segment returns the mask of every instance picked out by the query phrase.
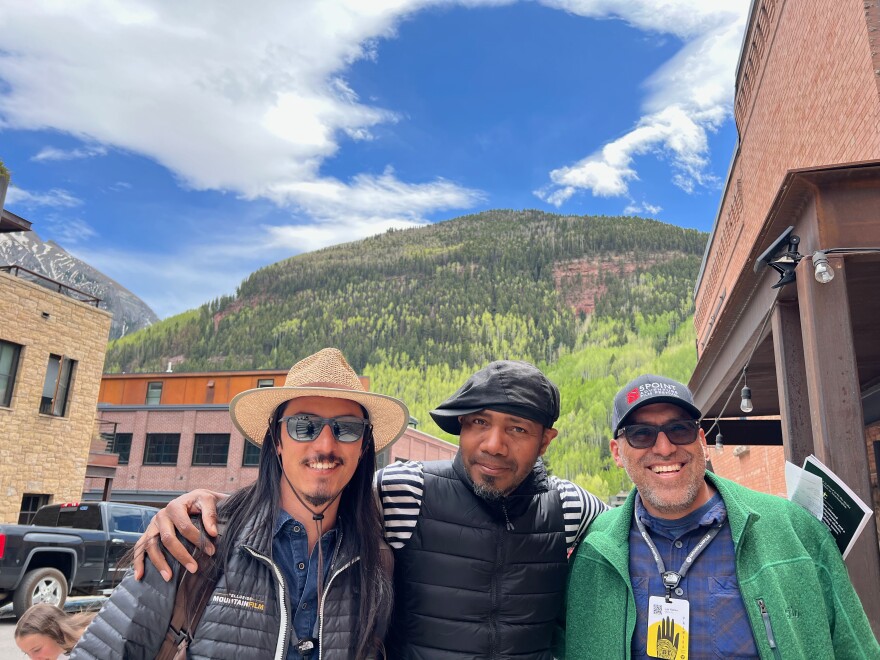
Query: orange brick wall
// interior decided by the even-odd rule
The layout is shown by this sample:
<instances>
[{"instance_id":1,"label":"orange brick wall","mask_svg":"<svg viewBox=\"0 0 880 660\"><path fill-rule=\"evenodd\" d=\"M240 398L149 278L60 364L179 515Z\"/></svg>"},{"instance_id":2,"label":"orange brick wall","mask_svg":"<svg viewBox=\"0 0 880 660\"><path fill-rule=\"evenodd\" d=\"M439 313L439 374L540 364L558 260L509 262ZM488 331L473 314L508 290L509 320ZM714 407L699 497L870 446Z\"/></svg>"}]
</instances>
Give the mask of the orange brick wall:
<instances>
[{"instance_id":1,"label":"orange brick wall","mask_svg":"<svg viewBox=\"0 0 880 660\"><path fill-rule=\"evenodd\" d=\"M782 446L749 446L747 452L734 456L735 447L725 446L724 451L720 454L710 445L709 456L715 473L754 490L786 497L786 490L784 472L784 455Z\"/></svg>"},{"instance_id":2,"label":"orange brick wall","mask_svg":"<svg viewBox=\"0 0 880 660\"><path fill-rule=\"evenodd\" d=\"M788 169L880 159L880 98L869 45L864 0L757 0L756 16L763 16L763 39L755 40L755 30L749 33L737 86L737 121L740 134L739 154L734 161L697 295L695 322L700 353L704 348L708 323L723 289L729 295ZM752 74L747 81L743 77L746 69ZM803 246L802 253L818 246ZM746 66L751 56L754 64Z\"/></svg>"}]
</instances>

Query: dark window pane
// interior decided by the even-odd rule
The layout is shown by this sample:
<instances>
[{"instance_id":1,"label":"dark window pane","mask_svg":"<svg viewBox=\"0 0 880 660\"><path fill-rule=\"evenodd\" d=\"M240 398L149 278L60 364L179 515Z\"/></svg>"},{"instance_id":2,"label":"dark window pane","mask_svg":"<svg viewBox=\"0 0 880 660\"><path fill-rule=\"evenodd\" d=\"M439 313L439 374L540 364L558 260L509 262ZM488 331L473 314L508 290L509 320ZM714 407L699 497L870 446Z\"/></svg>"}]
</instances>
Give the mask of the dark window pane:
<instances>
[{"instance_id":1,"label":"dark window pane","mask_svg":"<svg viewBox=\"0 0 880 660\"><path fill-rule=\"evenodd\" d=\"M258 446L246 439L245 438L242 466L257 466L259 463L259 457L261 449Z\"/></svg>"},{"instance_id":2,"label":"dark window pane","mask_svg":"<svg viewBox=\"0 0 880 660\"><path fill-rule=\"evenodd\" d=\"M58 519L57 527L77 528L82 529L99 530L103 529L100 507L96 504L89 505L85 504L75 506L61 506Z\"/></svg>"},{"instance_id":3,"label":"dark window pane","mask_svg":"<svg viewBox=\"0 0 880 660\"><path fill-rule=\"evenodd\" d=\"M43 525L54 525L57 515L57 511L47 510L46 514L41 513L40 518L45 522L36 522L35 517L38 510L49 503L50 496L47 494L23 494L21 508L18 523L26 525L31 523Z\"/></svg>"},{"instance_id":4,"label":"dark window pane","mask_svg":"<svg viewBox=\"0 0 880 660\"><path fill-rule=\"evenodd\" d=\"M121 465L125 465L129 463L132 439L132 433L116 433L109 449L110 453L115 453L119 455L118 463Z\"/></svg>"},{"instance_id":5,"label":"dark window pane","mask_svg":"<svg viewBox=\"0 0 880 660\"><path fill-rule=\"evenodd\" d=\"M258 379L257 388L274 387L274 379L269 378L267 379Z\"/></svg>"},{"instance_id":6,"label":"dark window pane","mask_svg":"<svg viewBox=\"0 0 880 660\"><path fill-rule=\"evenodd\" d=\"M125 532L142 534L146 527L145 518L141 509L123 506L110 506L110 532Z\"/></svg>"},{"instance_id":7,"label":"dark window pane","mask_svg":"<svg viewBox=\"0 0 880 660\"><path fill-rule=\"evenodd\" d=\"M193 449L192 466L225 466L227 462L228 449L230 436L229 434L195 434L195 439Z\"/></svg>"},{"instance_id":8,"label":"dark window pane","mask_svg":"<svg viewBox=\"0 0 880 660\"><path fill-rule=\"evenodd\" d=\"M0 341L0 406L9 407L13 392L19 359L21 346L16 344L4 341Z\"/></svg>"},{"instance_id":9,"label":"dark window pane","mask_svg":"<svg viewBox=\"0 0 880 660\"><path fill-rule=\"evenodd\" d=\"M180 438L180 434L160 433L146 434L143 465L176 465Z\"/></svg>"}]
</instances>

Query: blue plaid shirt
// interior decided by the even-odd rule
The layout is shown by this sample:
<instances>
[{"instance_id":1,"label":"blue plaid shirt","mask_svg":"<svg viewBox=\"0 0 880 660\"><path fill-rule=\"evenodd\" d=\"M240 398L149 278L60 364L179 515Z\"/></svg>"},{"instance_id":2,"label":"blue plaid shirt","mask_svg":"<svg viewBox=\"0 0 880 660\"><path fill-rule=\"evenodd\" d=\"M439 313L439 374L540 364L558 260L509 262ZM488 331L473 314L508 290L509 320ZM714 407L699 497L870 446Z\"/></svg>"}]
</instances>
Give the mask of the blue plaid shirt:
<instances>
[{"instance_id":1,"label":"blue plaid shirt","mask_svg":"<svg viewBox=\"0 0 880 660\"><path fill-rule=\"evenodd\" d=\"M283 574L292 609L292 627L286 660L301 660L302 656L295 649L296 641L311 637L317 639L317 588L318 554L317 544L309 557L307 532L304 525L296 520L282 509L275 521L273 544L273 560L280 568ZM324 533L321 539L323 553L324 585L326 586L337 537L337 532L335 528ZM315 650L310 657L318 658L317 643Z\"/></svg>"},{"instance_id":2,"label":"blue plaid shirt","mask_svg":"<svg viewBox=\"0 0 880 660\"><path fill-rule=\"evenodd\" d=\"M666 520L652 517L645 509L637 493L635 503L635 515L640 517L664 561L666 570L678 571L689 552L697 545L713 524L724 522L719 533L698 556L671 597L689 600L690 617L688 658L724 658L728 660L759 657L745 607L740 594L735 569L735 550L723 500L717 492L705 505L680 520ZM630 550L629 565L637 612L637 623L632 642L632 658L646 658L649 596L664 596L665 592L656 563L633 519L629 536Z\"/></svg>"}]
</instances>

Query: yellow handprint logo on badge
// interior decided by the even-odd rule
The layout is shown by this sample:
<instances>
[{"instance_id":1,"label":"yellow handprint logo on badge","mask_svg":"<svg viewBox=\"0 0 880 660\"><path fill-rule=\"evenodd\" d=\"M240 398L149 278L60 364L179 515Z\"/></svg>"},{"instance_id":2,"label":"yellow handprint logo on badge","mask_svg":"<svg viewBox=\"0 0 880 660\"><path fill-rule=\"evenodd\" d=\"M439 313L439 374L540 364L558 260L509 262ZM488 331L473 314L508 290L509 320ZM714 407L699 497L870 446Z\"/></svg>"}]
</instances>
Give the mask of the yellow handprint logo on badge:
<instances>
[{"instance_id":1,"label":"yellow handprint logo on badge","mask_svg":"<svg viewBox=\"0 0 880 660\"><path fill-rule=\"evenodd\" d=\"M648 655L665 660L687 660L687 632L674 621L672 617L667 616L661 619L655 624L649 627L648 636Z\"/></svg>"}]
</instances>

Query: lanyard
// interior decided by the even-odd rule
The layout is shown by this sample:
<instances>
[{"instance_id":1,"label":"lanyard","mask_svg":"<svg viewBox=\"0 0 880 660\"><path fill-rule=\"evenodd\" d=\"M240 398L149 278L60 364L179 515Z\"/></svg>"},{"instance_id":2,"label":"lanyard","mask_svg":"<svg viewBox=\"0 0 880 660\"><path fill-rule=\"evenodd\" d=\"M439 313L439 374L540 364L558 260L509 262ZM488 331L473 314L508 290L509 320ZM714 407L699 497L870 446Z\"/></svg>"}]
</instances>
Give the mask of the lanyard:
<instances>
[{"instance_id":1,"label":"lanyard","mask_svg":"<svg viewBox=\"0 0 880 660\"><path fill-rule=\"evenodd\" d=\"M680 582L696 559L720 531L724 523L720 522L713 526L687 556L678 571L667 571L663 560L643 523L637 514L633 514L635 519L638 529L651 552L659 570L663 584L666 590L666 603L671 602L671 590L677 588Z\"/></svg>"}]
</instances>

